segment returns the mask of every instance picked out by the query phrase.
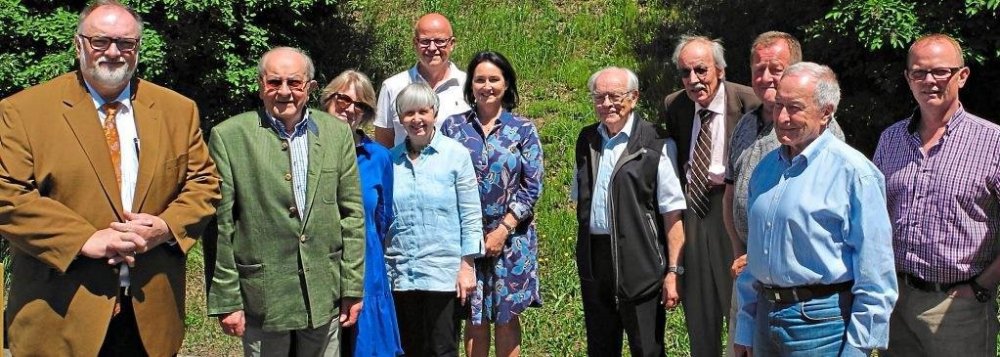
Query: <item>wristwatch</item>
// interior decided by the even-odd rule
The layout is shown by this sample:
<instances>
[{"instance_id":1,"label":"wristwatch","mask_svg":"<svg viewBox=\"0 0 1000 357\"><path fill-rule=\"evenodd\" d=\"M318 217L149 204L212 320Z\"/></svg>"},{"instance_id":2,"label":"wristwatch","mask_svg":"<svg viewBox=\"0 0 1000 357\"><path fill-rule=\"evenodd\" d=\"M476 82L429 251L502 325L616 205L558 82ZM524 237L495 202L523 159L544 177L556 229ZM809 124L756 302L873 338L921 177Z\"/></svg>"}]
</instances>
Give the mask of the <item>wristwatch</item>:
<instances>
[{"instance_id":1,"label":"wristwatch","mask_svg":"<svg viewBox=\"0 0 1000 357\"><path fill-rule=\"evenodd\" d=\"M675 273L679 276L681 276L684 274L685 270L683 266L669 266L667 270L668 273Z\"/></svg>"},{"instance_id":2,"label":"wristwatch","mask_svg":"<svg viewBox=\"0 0 1000 357\"><path fill-rule=\"evenodd\" d=\"M975 297L979 302L984 303L988 302L990 300L991 296L990 290L978 284L975 279L971 279L968 284L971 288L974 293Z\"/></svg>"}]
</instances>

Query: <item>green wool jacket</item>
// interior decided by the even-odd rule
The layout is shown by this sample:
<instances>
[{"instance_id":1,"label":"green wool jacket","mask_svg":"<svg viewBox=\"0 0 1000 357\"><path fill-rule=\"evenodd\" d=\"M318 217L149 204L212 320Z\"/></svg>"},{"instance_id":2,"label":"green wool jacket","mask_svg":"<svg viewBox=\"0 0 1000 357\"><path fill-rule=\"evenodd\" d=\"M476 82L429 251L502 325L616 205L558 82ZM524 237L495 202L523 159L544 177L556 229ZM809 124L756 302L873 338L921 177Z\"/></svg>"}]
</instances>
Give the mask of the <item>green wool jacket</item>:
<instances>
[{"instance_id":1,"label":"green wool jacket","mask_svg":"<svg viewBox=\"0 0 1000 357\"><path fill-rule=\"evenodd\" d=\"M228 119L213 128L208 147L222 178L222 200L217 211L217 237L206 239L207 307L209 315L219 315L243 309L248 322L269 331L282 331L322 326L339 315L339 300L343 297L361 298L365 245L363 208L352 132L346 124L319 110L310 110L317 131L307 130L309 148L306 199L307 211L299 218L292 189L290 149L272 128L264 111L244 113Z\"/></svg>"}]
</instances>

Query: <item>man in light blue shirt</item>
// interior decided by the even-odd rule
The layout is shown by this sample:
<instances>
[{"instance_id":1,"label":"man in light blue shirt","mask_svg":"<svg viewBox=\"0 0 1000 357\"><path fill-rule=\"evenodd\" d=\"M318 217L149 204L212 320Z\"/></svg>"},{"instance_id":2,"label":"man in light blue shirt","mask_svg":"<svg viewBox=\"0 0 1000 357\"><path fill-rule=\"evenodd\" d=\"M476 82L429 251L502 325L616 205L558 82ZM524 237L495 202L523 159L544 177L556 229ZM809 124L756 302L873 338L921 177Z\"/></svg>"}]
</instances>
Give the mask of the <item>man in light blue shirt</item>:
<instances>
[{"instance_id":1,"label":"man in light blue shirt","mask_svg":"<svg viewBox=\"0 0 1000 357\"><path fill-rule=\"evenodd\" d=\"M886 207L884 177L869 160L825 130L836 109L840 94L835 75L828 67L805 61L788 68L778 85L775 108L775 133L782 146L765 156L755 170L750 181L749 206L748 266L737 279L740 307L736 323L735 350L737 355L782 356L805 355L867 356L873 348L886 348L888 341L888 321L898 295L892 253L890 223Z\"/></svg>"}]
</instances>

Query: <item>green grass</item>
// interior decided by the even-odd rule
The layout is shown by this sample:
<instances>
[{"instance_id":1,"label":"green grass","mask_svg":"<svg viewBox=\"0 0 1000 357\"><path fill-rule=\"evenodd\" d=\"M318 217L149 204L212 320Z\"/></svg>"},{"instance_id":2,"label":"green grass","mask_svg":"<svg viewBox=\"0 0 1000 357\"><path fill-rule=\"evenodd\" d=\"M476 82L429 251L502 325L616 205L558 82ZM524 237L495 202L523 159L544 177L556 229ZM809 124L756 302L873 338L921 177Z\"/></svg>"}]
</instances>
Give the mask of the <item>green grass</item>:
<instances>
[{"instance_id":1,"label":"green grass","mask_svg":"<svg viewBox=\"0 0 1000 357\"><path fill-rule=\"evenodd\" d=\"M544 307L530 310L523 316L523 356L584 356L586 348L579 286L574 259L576 228L574 208L567 198L572 177L573 147L580 128L596 120L587 95L586 81L591 73L605 66L613 65L637 69L655 69L642 79L644 94L638 111L654 114L661 95L678 87L668 71L657 71L656 56L641 54L639 48L668 51L672 44L656 44L656 30L669 21L676 28L690 28L697 23L679 9L658 3L618 0L535 0L513 1L459 0L349 0L341 8L354 14L357 29L373 35L375 41L369 58L355 66L369 74L376 83L412 65L415 58L410 42L413 23L419 15L431 11L441 12L451 18L458 43L452 58L463 69L472 54L481 50L499 51L510 59L518 73L522 102L517 112L534 120L539 127L545 154L544 193L536 207L540 235L539 262ZM189 255L187 283L187 335L181 354L199 356L241 356L240 340L222 334L216 320L205 315L204 257L199 244ZM687 356L689 343L681 310L668 313L666 338L667 356ZM329 42L330 46L340 45L335 38ZM336 73L325 73L328 79Z\"/></svg>"},{"instance_id":2,"label":"green grass","mask_svg":"<svg viewBox=\"0 0 1000 357\"><path fill-rule=\"evenodd\" d=\"M586 82L592 72L609 65L635 68L640 62L635 55L633 38L648 39L642 24L658 24L665 10L658 6L639 5L633 1L457 1L357 0L347 4L358 13L358 28L373 33L376 42L372 58L358 66L369 73L377 83L414 64L415 58L410 42L413 22L424 12L437 11L450 17L458 44L451 58L462 69L475 51L490 50L500 52L510 59L517 71L522 101L517 111L538 123L545 154L545 175L543 196L536 207L540 236L540 276L544 307L527 311L523 317L523 354L527 356L583 356L586 348L579 286L574 259L576 227L574 208L568 200L572 171L572 149L579 129L597 120L587 95ZM193 254L190 264L189 326L183 354L208 355L234 353L240 349L234 338L221 336L215 319L203 319L204 299L202 290L200 254ZM686 356L688 343L680 310L668 314L667 346L669 356Z\"/></svg>"}]
</instances>

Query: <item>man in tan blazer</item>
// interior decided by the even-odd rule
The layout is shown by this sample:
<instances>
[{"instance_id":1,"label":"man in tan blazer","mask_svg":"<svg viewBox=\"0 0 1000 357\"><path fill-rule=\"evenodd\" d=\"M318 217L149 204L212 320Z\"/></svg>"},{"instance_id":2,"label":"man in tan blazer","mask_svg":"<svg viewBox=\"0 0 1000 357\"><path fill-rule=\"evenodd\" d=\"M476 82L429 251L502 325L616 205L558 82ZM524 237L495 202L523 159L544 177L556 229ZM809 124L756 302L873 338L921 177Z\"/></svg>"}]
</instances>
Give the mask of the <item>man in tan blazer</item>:
<instances>
[{"instance_id":1,"label":"man in tan blazer","mask_svg":"<svg viewBox=\"0 0 1000 357\"><path fill-rule=\"evenodd\" d=\"M134 11L112 0L103 0L89 6L82 12L74 42L80 64L79 72L68 73L0 101L0 232L12 245L12 286L6 316L10 349L15 356L175 355L183 339L184 296L186 252L193 246L215 210L219 195L219 179L202 137L195 102L162 87L133 77L139 49L142 21Z\"/></svg>"}]
</instances>

